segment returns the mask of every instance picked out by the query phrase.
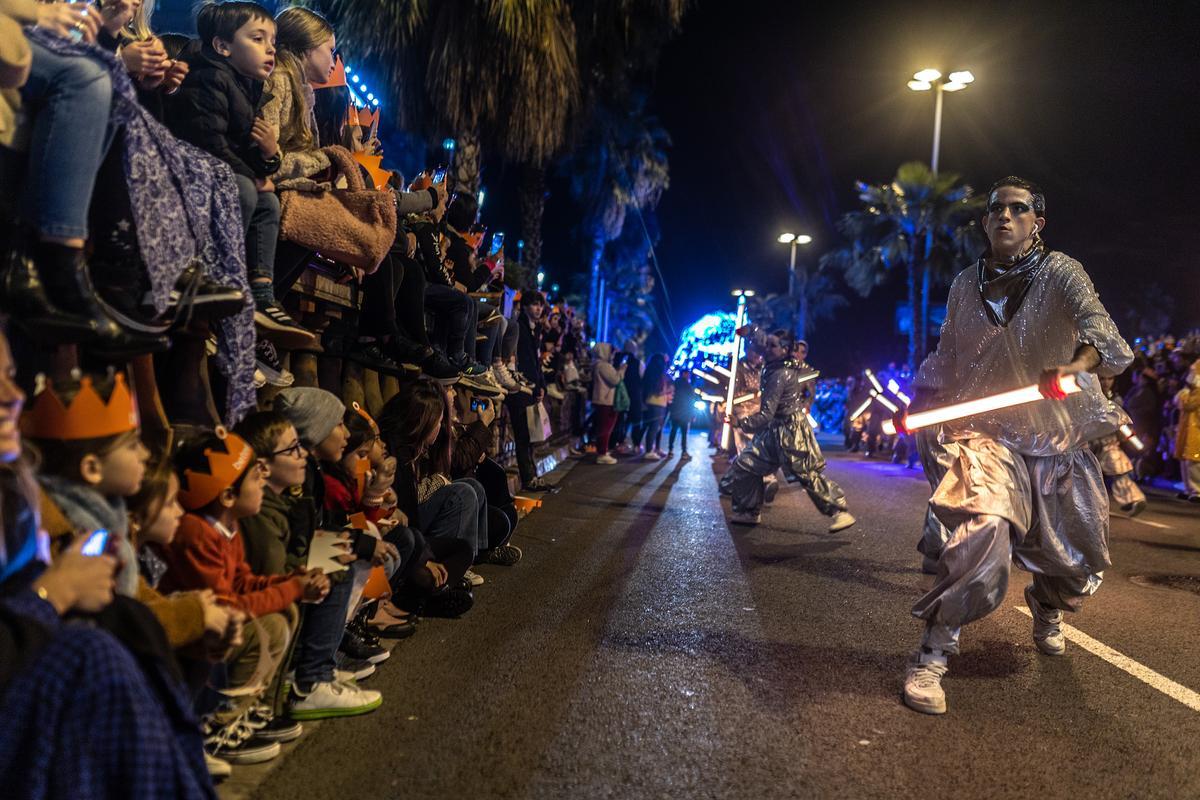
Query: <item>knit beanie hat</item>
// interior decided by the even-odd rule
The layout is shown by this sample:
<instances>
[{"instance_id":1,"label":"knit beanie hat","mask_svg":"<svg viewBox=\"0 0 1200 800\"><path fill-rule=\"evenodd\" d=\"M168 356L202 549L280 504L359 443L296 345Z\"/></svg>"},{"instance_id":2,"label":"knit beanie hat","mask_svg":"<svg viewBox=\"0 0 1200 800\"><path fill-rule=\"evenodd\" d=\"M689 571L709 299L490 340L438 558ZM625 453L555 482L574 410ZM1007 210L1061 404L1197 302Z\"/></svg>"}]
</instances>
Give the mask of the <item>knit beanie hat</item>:
<instances>
[{"instance_id":1,"label":"knit beanie hat","mask_svg":"<svg viewBox=\"0 0 1200 800\"><path fill-rule=\"evenodd\" d=\"M313 387L290 387L280 392L274 402L274 409L286 416L296 429L300 439L305 448L310 450L325 440L342 421L346 408L340 399L332 393L322 389Z\"/></svg>"}]
</instances>

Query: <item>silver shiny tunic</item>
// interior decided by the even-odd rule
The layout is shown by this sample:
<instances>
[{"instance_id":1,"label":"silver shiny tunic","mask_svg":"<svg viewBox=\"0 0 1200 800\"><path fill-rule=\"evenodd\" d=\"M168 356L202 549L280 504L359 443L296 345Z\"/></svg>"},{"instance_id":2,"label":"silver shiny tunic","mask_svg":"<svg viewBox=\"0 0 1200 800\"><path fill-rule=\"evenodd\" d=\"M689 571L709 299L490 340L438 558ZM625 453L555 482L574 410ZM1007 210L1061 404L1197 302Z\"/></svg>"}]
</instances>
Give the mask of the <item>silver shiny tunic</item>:
<instances>
[{"instance_id":1,"label":"silver shiny tunic","mask_svg":"<svg viewBox=\"0 0 1200 800\"><path fill-rule=\"evenodd\" d=\"M959 272L950 290L947 315L937 350L925 359L914 382L922 394L935 394L937 405L970 400L1037 383L1042 370L1069 363L1080 345L1091 344L1100 354L1101 362L1096 371L1101 375L1118 375L1131 363L1133 355L1100 300L1081 263L1055 250L1041 264L1018 311L1004 327L991 322L980 294L978 264ZM950 440L988 437L1025 456L1046 456L1065 453L1116 430L1118 417L1096 382L1083 377L1084 390L1062 401L1044 400L946 423L944 436Z\"/></svg>"}]
</instances>

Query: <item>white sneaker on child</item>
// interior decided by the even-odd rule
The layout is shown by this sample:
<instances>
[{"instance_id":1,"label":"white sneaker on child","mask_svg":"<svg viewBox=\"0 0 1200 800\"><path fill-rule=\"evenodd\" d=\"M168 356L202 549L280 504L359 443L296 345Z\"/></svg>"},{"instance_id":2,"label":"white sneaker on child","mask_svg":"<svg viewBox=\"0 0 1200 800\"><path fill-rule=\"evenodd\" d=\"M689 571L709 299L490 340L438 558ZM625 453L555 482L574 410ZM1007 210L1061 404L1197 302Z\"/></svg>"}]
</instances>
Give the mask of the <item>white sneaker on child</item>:
<instances>
[{"instance_id":1,"label":"white sneaker on child","mask_svg":"<svg viewBox=\"0 0 1200 800\"><path fill-rule=\"evenodd\" d=\"M483 577L471 570L467 570L464 574L464 576L470 583L472 587L483 585L485 581Z\"/></svg>"},{"instance_id":2,"label":"white sneaker on child","mask_svg":"<svg viewBox=\"0 0 1200 800\"><path fill-rule=\"evenodd\" d=\"M299 720L308 720L361 715L374 710L382 704L382 695L379 691L365 689L339 682L331 681L316 684L308 694L294 701L290 708L290 717Z\"/></svg>"},{"instance_id":3,"label":"white sneaker on child","mask_svg":"<svg viewBox=\"0 0 1200 800\"><path fill-rule=\"evenodd\" d=\"M617 460L609 454L598 455L596 462L597 464L610 465L616 464Z\"/></svg>"}]
</instances>

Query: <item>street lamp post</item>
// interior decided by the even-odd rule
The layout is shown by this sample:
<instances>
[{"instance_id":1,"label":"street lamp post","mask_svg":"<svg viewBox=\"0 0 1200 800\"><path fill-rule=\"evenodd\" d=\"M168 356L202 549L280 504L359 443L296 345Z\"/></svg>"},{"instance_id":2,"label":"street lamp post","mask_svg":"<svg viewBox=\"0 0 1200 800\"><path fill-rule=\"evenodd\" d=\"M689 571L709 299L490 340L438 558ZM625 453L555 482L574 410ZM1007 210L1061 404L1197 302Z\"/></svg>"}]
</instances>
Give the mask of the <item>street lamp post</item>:
<instances>
[{"instance_id":1,"label":"street lamp post","mask_svg":"<svg viewBox=\"0 0 1200 800\"><path fill-rule=\"evenodd\" d=\"M935 94L935 104L934 127L931 163L932 173L938 174L943 103L943 93L959 91L965 88L975 80L972 73L964 70L950 73L945 80L939 70L927 68L914 74L913 79L908 82L907 87L914 91L926 91L933 90Z\"/></svg>"},{"instance_id":2,"label":"street lamp post","mask_svg":"<svg viewBox=\"0 0 1200 800\"><path fill-rule=\"evenodd\" d=\"M806 291L807 275L806 266L802 264L799 272L797 272L797 245L806 245L812 242L812 237L806 234L797 234L786 232L779 235L778 242L790 245L790 259L788 293L792 306L792 330L802 338L805 334L807 303Z\"/></svg>"}]
</instances>

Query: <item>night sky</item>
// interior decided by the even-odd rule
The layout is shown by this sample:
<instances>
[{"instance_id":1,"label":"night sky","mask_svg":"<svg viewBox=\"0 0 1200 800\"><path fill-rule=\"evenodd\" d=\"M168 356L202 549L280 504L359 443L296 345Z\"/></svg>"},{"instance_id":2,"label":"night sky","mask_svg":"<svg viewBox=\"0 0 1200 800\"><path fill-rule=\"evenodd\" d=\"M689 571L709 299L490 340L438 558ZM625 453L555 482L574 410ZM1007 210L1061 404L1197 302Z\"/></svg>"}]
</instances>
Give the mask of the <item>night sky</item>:
<instances>
[{"instance_id":1,"label":"night sky","mask_svg":"<svg viewBox=\"0 0 1200 800\"><path fill-rule=\"evenodd\" d=\"M775 238L783 230L810 232L809 263L839 243L833 222L855 206L854 180L887 181L904 160L930 160L934 97L906 89L905 82L921 67L972 70L977 81L965 91L946 95L940 169L959 173L980 191L1004 174L1017 173L1042 184L1048 196L1046 242L1082 260L1114 317L1139 307L1156 286L1174 300L1173 328L1200 326L1200 278L1194 217L1200 186L1197 122L1200 13L1153 4L1021 4L841 3L822 9L792 0L729 3L702 0L685 20L683 34L663 53L653 105L675 141L671 155L672 183L658 210L663 235L659 250L678 329L712 307L730 303L729 290L739 284L765 291L785 291L788 251ZM893 311L905 288L900 277L865 300L851 295L852 305L811 335L814 362L833 374L904 355L906 341L894 330Z\"/></svg>"}]
</instances>

